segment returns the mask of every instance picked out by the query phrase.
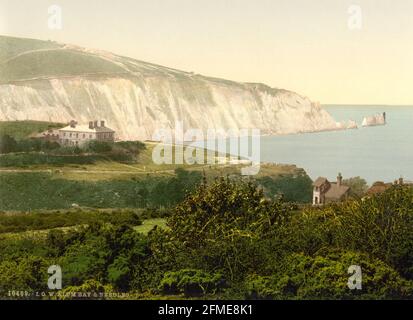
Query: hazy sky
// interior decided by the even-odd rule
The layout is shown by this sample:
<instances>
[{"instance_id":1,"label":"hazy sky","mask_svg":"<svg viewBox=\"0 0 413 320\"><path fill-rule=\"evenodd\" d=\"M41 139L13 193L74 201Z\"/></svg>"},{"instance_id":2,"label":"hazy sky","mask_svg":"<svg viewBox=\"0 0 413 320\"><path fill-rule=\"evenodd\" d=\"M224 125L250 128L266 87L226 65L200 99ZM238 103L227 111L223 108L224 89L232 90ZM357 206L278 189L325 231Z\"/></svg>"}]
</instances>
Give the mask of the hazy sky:
<instances>
[{"instance_id":1,"label":"hazy sky","mask_svg":"<svg viewBox=\"0 0 413 320\"><path fill-rule=\"evenodd\" d=\"M4 0L0 0L0 34L41 39L50 39L113 52L142 60L197 73L240 81L258 82L299 92L323 103L404 104L413 104L413 0L172 0ZM54 4L60 5L62 9L63 24L61 30L49 30L48 25L48 7ZM352 29L348 27L349 18L354 22L354 12L348 12L351 5L358 5L362 11L362 29Z\"/></svg>"}]
</instances>

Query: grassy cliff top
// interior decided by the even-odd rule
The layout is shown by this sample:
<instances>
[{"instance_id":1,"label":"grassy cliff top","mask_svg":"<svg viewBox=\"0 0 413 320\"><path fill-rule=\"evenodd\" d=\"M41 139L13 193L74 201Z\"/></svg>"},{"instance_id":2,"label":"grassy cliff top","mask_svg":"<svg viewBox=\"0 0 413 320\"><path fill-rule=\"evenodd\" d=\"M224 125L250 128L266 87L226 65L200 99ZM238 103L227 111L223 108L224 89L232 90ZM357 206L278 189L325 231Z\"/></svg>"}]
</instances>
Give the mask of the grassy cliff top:
<instances>
[{"instance_id":1,"label":"grassy cliff top","mask_svg":"<svg viewBox=\"0 0 413 320\"><path fill-rule=\"evenodd\" d=\"M23 38L19 38L4 36L0 36L0 64L19 55L26 52L37 50L57 49L62 47L62 45L52 41L46 41L31 39Z\"/></svg>"},{"instance_id":2,"label":"grassy cliff top","mask_svg":"<svg viewBox=\"0 0 413 320\"><path fill-rule=\"evenodd\" d=\"M48 130L48 129L59 128L63 127L65 124L41 121L36 121L29 120L25 121L0 121L0 135L8 135L13 137L17 140L28 138L31 134L38 133Z\"/></svg>"}]
</instances>

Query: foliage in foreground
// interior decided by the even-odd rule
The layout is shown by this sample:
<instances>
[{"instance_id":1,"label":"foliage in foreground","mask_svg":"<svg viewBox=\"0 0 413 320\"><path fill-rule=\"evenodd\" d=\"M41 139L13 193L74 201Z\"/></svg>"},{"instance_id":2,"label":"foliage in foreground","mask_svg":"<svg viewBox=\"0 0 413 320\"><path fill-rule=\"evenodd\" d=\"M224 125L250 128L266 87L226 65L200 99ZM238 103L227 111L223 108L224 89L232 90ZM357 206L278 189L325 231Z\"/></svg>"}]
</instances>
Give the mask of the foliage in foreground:
<instances>
[{"instance_id":1,"label":"foliage in foreground","mask_svg":"<svg viewBox=\"0 0 413 320\"><path fill-rule=\"evenodd\" d=\"M47 239L3 239L0 243L0 292L12 289L46 290L47 265L56 264L62 265L64 290L68 292L95 290L102 292L127 292L144 298L159 297L203 297L229 299L412 299L413 295L413 220L413 191L406 187L394 187L382 195L319 208L298 209L280 199L270 200L264 196L264 191L252 183L220 179L210 185L203 184L176 207L168 217L168 229L155 228L146 237L121 223L92 224L78 230L50 233ZM347 286L349 276L348 269L352 264L362 267L362 290L350 290Z\"/></svg>"}]
</instances>

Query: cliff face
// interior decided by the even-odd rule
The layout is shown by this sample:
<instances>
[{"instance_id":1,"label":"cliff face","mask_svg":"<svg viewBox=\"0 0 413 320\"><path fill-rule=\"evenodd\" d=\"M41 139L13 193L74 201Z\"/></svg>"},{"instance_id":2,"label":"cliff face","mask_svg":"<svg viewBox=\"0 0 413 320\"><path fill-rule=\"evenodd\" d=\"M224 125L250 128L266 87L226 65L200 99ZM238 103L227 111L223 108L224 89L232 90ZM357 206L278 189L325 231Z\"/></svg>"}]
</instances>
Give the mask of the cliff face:
<instances>
[{"instance_id":1,"label":"cliff face","mask_svg":"<svg viewBox=\"0 0 413 320\"><path fill-rule=\"evenodd\" d=\"M116 130L119 139L151 139L156 130L162 128L174 128L177 122L183 122L184 129L197 128L205 130L209 128L224 129L240 129L259 128L263 134L285 134L336 129L337 125L330 115L318 105L313 103L307 98L286 90L274 89L262 84L241 83L207 77L151 64L103 52L63 45L56 45L50 48L13 52L12 56L0 60L0 120L42 120L58 122L66 122L75 118L80 124L95 119L102 119L107 121L108 126Z\"/></svg>"},{"instance_id":2,"label":"cliff face","mask_svg":"<svg viewBox=\"0 0 413 320\"><path fill-rule=\"evenodd\" d=\"M371 116L366 117L363 119L362 126L376 126L385 125L386 123L386 118L385 113L381 114L378 114Z\"/></svg>"}]
</instances>

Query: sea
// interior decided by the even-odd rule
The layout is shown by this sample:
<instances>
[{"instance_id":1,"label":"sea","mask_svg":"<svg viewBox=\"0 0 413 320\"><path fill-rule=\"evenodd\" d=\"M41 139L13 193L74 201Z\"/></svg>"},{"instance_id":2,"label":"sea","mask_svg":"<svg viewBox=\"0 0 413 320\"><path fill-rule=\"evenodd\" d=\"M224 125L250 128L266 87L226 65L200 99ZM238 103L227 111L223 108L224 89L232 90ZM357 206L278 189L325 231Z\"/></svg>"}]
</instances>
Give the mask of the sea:
<instances>
[{"instance_id":1,"label":"sea","mask_svg":"<svg viewBox=\"0 0 413 320\"><path fill-rule=\"evenodd\" d=\"M261 161L286 164L294 164L304 169L313 180L320 176L326 177L333 182L339 172L346 178L358 176L364 178L370 185L376 181L392 182L401 177L408 181L413 181L413 106L374 106L352 105L328 105L323 106L333 117L336 121L349 120L355 120L359 125L359 129L299 134L280 136L267 136L261 138ZM361 127L363 117L386 112L387 124L383 126Z\"/></svg>"}]
</instances>

